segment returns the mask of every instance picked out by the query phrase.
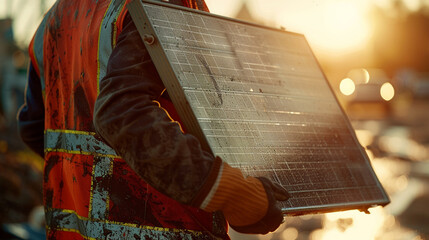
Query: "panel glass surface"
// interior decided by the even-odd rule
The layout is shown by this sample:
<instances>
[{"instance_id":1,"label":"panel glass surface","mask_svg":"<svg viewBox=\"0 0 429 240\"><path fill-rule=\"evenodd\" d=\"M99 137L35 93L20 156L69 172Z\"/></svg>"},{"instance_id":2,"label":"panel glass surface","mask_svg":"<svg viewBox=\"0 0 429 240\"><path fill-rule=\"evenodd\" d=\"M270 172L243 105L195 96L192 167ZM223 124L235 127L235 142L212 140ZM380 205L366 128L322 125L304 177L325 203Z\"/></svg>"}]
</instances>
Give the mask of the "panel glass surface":
<instances>
[{"instance_id":1,"label":"panel glass surface","mask_svg":"<svg viewBox=\"0 0 429 240\"><path fill-rule=\"evenodd\" d=\"M268 28L211 15L149 3L143 2L147 22L152 26L159 44L166 56L165 64L170 64L176 78L166 81L178 81L185 97L205 137L202 141L207 141L213 153L219 156L233 166L241 168L245 175L264 176L283 185L293 196L281 206L287 212L295 213L300 212L330 211L338 209L356 208L388 203L388 199L373 171L332 91L307 42L303 35Z\"/></svg>"}]
</instances>

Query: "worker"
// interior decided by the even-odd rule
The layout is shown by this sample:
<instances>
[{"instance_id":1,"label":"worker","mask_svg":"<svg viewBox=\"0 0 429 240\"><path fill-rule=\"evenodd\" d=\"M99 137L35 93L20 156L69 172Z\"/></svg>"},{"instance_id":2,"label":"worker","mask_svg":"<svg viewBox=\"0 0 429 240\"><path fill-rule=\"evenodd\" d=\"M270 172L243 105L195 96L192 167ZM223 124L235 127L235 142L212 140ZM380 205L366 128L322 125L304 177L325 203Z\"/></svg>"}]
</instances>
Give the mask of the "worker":
<instances>
[{"instance_id":1,"label":"worker","mask_svg":"<svg viewBox=\"0 0 429 240\"><path fill-rule=\"evenodd\" d=\"M28 47L31 61L26 92L26 102L18 115L20 135L29 147L45 158L44 177L44 201L48 239L229 239L226 221L234 229L242 233L265 234L278 228L284 218L276 202L288 199L286 190L265 178L244 177L239 169L232 167L221 159L203 150L197 138L185 132L151 59L127 10L128 1L110 0L58 0L45 16ZM169 3L208 11L203 0L176 0Z\"/></svg>"}]
</instances>

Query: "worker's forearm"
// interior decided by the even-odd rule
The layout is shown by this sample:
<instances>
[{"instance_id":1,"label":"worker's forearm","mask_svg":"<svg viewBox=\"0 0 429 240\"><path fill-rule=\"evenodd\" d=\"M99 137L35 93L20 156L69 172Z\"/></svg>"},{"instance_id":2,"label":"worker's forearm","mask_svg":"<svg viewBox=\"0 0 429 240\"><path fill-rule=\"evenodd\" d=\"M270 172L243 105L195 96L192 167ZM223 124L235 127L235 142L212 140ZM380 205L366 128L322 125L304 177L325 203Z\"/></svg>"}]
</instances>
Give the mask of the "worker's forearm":
<instances>
[{"instance_id":1,"label":"worker's forearm","mask_svg":"<svg viewBox=\"0 0 429 240\"><path fill-rule=\"evenodd\" d=\"M161 192L183 203L189 204L200 190L211 169L214 159L209 153L202 151L198 141L194 136L182 133L178 123L172 122L165 111L155 101L163 91L164 87L133 23L128 23L119 37L117 45L109 61L107 75L100 83L100 93L95 105L94 118L94 124L97 131L145 181Z\"/></svg>"}]
</instances>

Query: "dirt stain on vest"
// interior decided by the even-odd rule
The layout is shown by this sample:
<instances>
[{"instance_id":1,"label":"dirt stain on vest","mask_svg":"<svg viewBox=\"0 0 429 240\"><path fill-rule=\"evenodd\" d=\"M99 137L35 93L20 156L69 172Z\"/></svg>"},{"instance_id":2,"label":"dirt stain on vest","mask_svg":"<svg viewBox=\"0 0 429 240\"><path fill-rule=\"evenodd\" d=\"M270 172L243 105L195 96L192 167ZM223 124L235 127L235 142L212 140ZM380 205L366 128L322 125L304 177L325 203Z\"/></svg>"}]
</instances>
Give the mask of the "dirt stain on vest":
<instances>
[{"instance_id":1,"label":"dirt stain on vest","mask_svg":"<svg viewBox=\"0 0 429 240\"><path fill-rule=\"evenodd\" d=\"M75 90L74 97L74 104L76 109L77 109L79 116L85 117L88 118L91 116L90 108L88 103L82 86L80 85L78 85Z\"/></svg>"},{"instance_id":2,"label":"dirt stain on vest","mask_svg":"<svg viewBox=\"0 0 429 240\"><path fill-rule=\"evenodd\" d=\"M79 12L79 11L80 10L75 10L74 17L75 22L78 18Z\"/></svg>"},{"instance_id":3,"label":"dirt stain on vest","mask_svg":"<svg viewBox=\"0 0 429 240\"><path fill-rule=\"evenodd\" d=\"M53 204L52 205L53 199L53 189L49 188L44 191L45 199L45 203L46 207L51 208Z\"/></svg>"},{"instance_id":4,"label":"dirt stain on vest","mask_svg":"<svg viewBox=\"0 0 429 240\"><path fill-rule=\"evenodd\" d=\"M145 224L149 223L155 226L162 226L155 216L150 206L155 200L151 193L147 192L146 188L139 184L143 184L137 175L132 174L128 171L124 172L118 171L114 171L113 178L109 185L110 186L103 186L111 189L110 199L113 204L109 212L110 214L115 220L125 222L140 224Z\"/></svg>"},{"instance_id":5,"label":"dirt stain on vest","mask_svg":"<svg viewBox=\"0 0 429 240\"><path fill-rule=\"evenodd\" d=\"M92 123L92 116L89 104L86 97L83 87L79 84L78 84L75 89L74 94L74 108L76 109L74 119L78 119L79 118L83 120L79 122L82 126L79 127L89 126L89 131L94 131L94 129ZM77 127L76 125L75 128Z\"/></svg>"},{"instance_id":6,"label":"dirt stain on vest","mask_svg":"<svg viewBox=\"0 0 429 240\"><path fill-rule=\"evenodd\" d=\"M50 157L49 157L47 161L46 162L44 173L44 182L48 182L49 178L50 171L54 168L54 166L60 162L60 157L55 155Z\"/></svg>"},{"instance_id":7,"label":"dirt stain on vest","mask_svg":"<svg viewBox=\"0 0 429 240\"><path fill-rule=\"evenodd\" d=\"M88 176L92 176L92 173L93 165L86 161L81 162L80 163L82 166L82 177L84 178Z\"/></svg>"},{"instance_id":8,"label":"dirt stain on vest","mask_svg":"<svg viewBox=\"0 0 429 240\"><path fill-rule=\"evenodd\" d=\"M90 8L89 8L86 13L86 17L88 17L89 13L93 10Z\"/></svg>"},{"instance_id":9,"label":"dirt stain on vest","mask_svg":"<svg viewBox=\"0 0 429 240\"><path fill-rule=\"evenodd\" d=\"M120 0L114 0L114 1L110 3L113 5L113 9L119 9L119 7L122 3L124 1ZM108 20L105 22L109 22L110 18L115 15L112 15L116 12L112 11L111 11L109 15L106 16L106 20ZM104 24L104 28L106 28L109 26L105 25Z\"/></svg>"}]
</instances>

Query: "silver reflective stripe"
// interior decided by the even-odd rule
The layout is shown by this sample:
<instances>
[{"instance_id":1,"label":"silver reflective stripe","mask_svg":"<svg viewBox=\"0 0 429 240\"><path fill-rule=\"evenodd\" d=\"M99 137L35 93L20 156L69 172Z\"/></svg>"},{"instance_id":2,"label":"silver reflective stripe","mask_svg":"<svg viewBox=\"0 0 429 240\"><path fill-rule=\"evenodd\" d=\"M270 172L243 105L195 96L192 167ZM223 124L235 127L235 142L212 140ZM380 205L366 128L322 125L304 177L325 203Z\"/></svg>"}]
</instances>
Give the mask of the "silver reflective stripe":
<instances>
[{"instance_id":1,"label":"silver reflective stripe","mask_svg":"<svg viewBox=\"0 0 429 240\"><path fill-rule=\"evenodd\" d=\"M211 238L201 232L185 230L172 229L146 226L139 226L135 224L123 224L115 222L90 220L90 219L79 216L74 212L70 211L64 211L56 209L46 209L46 216L47 226L49 226L51 231L64 231L77 232L86 238L99 239L157 239L161 240L182 239L213 239Z\"/></svg>"},{"instance_id":2,"label":"silver reflective stripe","mask_svg":"<svg viewBox=\"0 0 429 240\"><path fill-rule=\"evenodd\" d=\"M44 66L43 64L44 56L43 58L44 39L44 35L47 17L44 17L35 34L34 39L33 48L34 56L37 62L38 67L40 76L39 77L41 82L42 90L42 91L45 90Z\"/></svg>"},{"instance_id":3,"label":"silver reflective stripe","mask_svg":"<svg viewBox=\"0 0 429 240\"><path fill-rule=\"evenodd\" d=\"M47 130L45 134L45 152L66 152L70 153L79 154L101 156L111 157L120 158L113 149L100 140L96 139L94 134L83 132L76 131L58 130Z\"/></svg>"},{"instance_id":4,"label":"silver reflective stripe","mask_svg":"<svg viewBox=\"0 0 429 240\"><path fill-rule=\"evenodd\" d=\"M109 196L108 192L106 188L102 186L103 179L108 178L112 174L113 162L113 158L102 157L98 157L94 159L93 173L92 180L99 179L95 181L97 182L92 181L92 193L90 205L90 217L97 219L107 219L108 204L109 200Z\"/></svg>"},{"instance_id":5,"label":"silver reflective stripe","mask_svg":"<svg viewBox=\"0 0 429 240\"><path fill-rule=\"evenodd\" d=\"M103 79L106 74L107 65L109 57L112 52L112 34L114 31L115 24L118 16L122 10L124 6L125 2L124 0L114 0L116 1L111 1L109 6L103 18L100 28L98 46L99 47L98 52L98 82Z\"/></svg>"}]
</instances>

